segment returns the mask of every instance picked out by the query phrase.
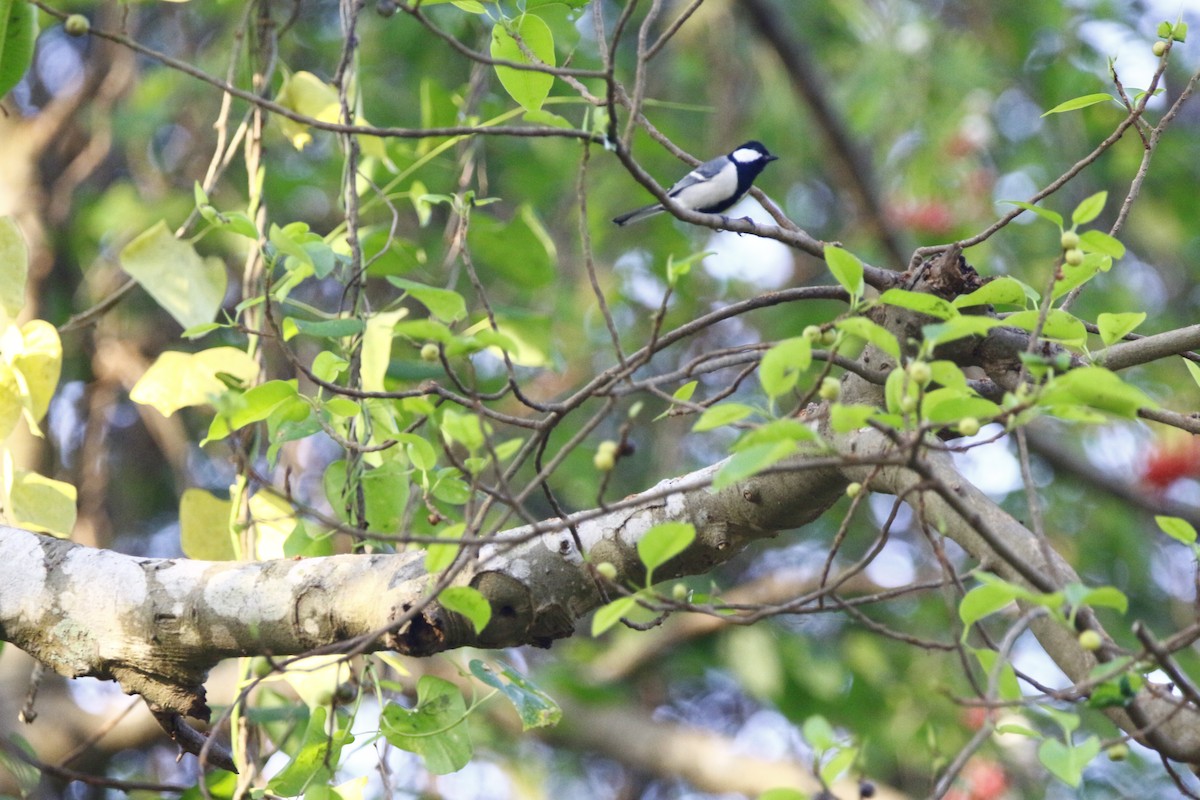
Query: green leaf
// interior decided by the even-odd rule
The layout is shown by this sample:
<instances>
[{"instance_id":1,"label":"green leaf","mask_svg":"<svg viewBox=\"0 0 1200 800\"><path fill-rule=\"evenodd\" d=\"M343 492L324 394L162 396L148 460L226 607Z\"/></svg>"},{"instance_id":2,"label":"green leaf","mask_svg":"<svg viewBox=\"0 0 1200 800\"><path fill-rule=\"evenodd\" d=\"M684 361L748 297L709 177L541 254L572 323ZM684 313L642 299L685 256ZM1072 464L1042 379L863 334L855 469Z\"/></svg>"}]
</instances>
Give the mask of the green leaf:
<instances>
[{"instance_id":1,"label":"green leaf","mask_svg":"<svg viewBox=\"0 0 1200 800\"><path fill-rule=\"evenodd\" d=\"M854 298L860 297L864 290L863 274L864 270L862 262L851 253L839 247L833 246L825 246L824 253L826 262L831 272L840 285Z\"/></svg>"},{"instance_id":2,"label":"green leaf","mask_svg":"<svg viewBox=\"0 0 1200 800\"><path fill-rule=\"evenodd\" d=\"M1068 600L1072 606L1085 605L1095 607L1113 608L1122 614L1126 613L1128 609L1128 599L1124 593L1114 587L1107 586L1089 589L1085 587L1077 596L1072 597L1068 591Z\"/></svg>"},{"instance_id":3,"label":"green leaf","mask_svg":"<svg viewBox=\"0 0 1200 800\"><path fill-rule=\"evenodd\" d=\"M405 451L414 467L423 472L432 472L437 466L437 452L431 443L423 437L409 433L402 433L395 436L398 441L405 444Z\"/></svg>"},{"instance_id":4,"label":"green leaf","mask_svg":"<svg viewBox=\"0 0 1200 800\"><path fill-rule=\"evenodd\" d=\"M15 321L25 304L26 298L26 285L29 263L29 252L23 235L12 216L0 217L0 310L6 313L10 321ZM3 0L0 0L0 13L3 13Z\"/></svg>"},{"instance_id":5,"label":"green leaf","mask_svg":"<svg viewBox=\"0 0 1200 800\"><path fill-rule=\"evenodd\" d=\"M850 317L835 322L835 328L845 333L865 340L892 357L898 363L901 358L900 346L894 334L876 323L864 317Z\"/></svg>"},{"instance_id":6,"label":"green leaf","mask_svg":"<svg viewBox=\"0 0 1200 800\"><path fill-rule=\"evenodd\" d=\"M1115 99L1107 93L1095 93L1077 97L1059 104L1045 112L1041 115L1043 118L1051 114L1066 112L1080 109Z\"/></svg>"},{"instance_id":7,"label":"green leaf","mask_svg":"<svg viewBox=\"0 0 1200 800\"><path fill-rule=\"evenodd\" d=\"M332 382L344 371L349 368L349 362L331 351L323 350L317 354L312 363L312 371L319 378L327 382Z\"/></svg>"},{"instance_id":8,"label":"green leaf","mask_svg":"<svg viewBox=\"0 0 1200 800\"><path fill-rule=\"evenodd\" d=\"M228 413L220 413L214 418L205 441L219 441L233 431L268 418L279 406L299 396L297 380L273 380L254 387L241 394L235 409Z\"/></svg>"},{"instance_id":9,"label":"green leaf","mask_svg":"<svg viewBox=\"0 0 1200 800\"><path fill-rule=\"evenodd\" d=\"M1140 325L1147 317L1146 312L1128 312L1126 313L1100 313L1097 319L1097 326L1101 337L1104 344L1109 346L1121 340Z\"/></svg>"},{"instance_id":10,"label":"green leaf","mask_svg":"<svg viewBox=\"0 0 1200 800\"><path fill-rule=\"evenodd\" d=\"M1040 739L1044 738L1043 734L1036 730L1020 724L1012 723L1002 723L995 727L996 733L1014 734L1036 739Z\"/></svg>"},{"instance_id":11,"label":"green leaf","mask_svg":"<svg viewBox=\"0 0 1200 800\"><path fill-rule=\"evenodd\" d=\"M1052 299L1057 299L1092 278L1099 272L1111 268L1111 257L1093 253L1089 253L1084 255L1080 264L1073 265L1065 261L1059 267L1060 276L1054 283L1052 289Z\"/></svg>"},{"instance_id":12,"label":"green leaf","mask_svg":"<svg viewBox=\"0 0 1200 800\"><path fill-rule=\"evenodd\" d=\"M425 571L431 575L438 573L450 566L457 555L461 546L456 540L461 539L465 531L465 526L462 522L440 529L437 534L439 539L452 539L456 541L452 543L426 545Z\"/></svg>"},{"instance_id":13,"label":"green leaf","mask_svg":"<svg viewBox=\"0 0 1200 800\"><path fill-rule=\"evenodd\" d=\"M463 696L455 685L443 679L427 675L418 680L416 706L411 710L394 703L387 703L380 717L380 729L387 741L396 747L420 755L427 769L434 774L447 774L458 771L470 761L473 751L466 719L467 709Z\"/></svg>"},{"instance_id":14,"label":"green leaf","mask_svg":"<svg viewBox=\"0 0 1200 800\"><path fill-rule=\"evenodd\" d=\"M1082 779L1082 770L1100 753L1100 743L1098 737L1092 736L1079 746L1072 746L1055 739L1048 738L1042 741L1038 749L1038 759L1055 777L1072 787L1078 787Z\"/></svg>"},{"instance_id":15,"label":"green leaf","mask_svg":"<svg viewBox=\"0 0 1200 800\"><path fill-rule=\"evenodd\" d=\"M713 489L720 490L761 472L778 462L794 454L797 450L796 443L790 439L747 447L737 452L722 465L712 483Z\"/></svg>"},{"instance_id":16,"label":"green leaf","mask_svg":"<svg viewBox=\"0 0 1200 800\"><path fill-rule=\"evenodd\" d=\"M291 797L303 794L306 788L312 785L328 784L332 780L334 771L339 763L342 747L354 740L346 729L339 727L331 733L326 728L327 709L323 706L312 707L304 734L302 743L290 762L268 782L267 789L277 795Z\"/></svg>"},{"instance_id":17,"label":"green leaf","mask_svg":"<svg viewBox=\"0 0 1200 800\"><path fill-rule=\"evenodd\" d=\"M455 586L443 590L438 596L438 602L445 608L466 617L472 624L477 635L481 633L492 617L492 609L488 601L481 592L471 586Z\"/></svg>"},{"instance_id":18,"label":"green leaf","mask_svg":"<svg viewBox=\"0 0 1200 800\"><path fill-rule=\"evenodd\" d=\"M464 298L459 294L451 290L428 286L412 281L394 276L387 276L388 282L403 290L423 304L433 316L445 322L452 323L461 319L466 316L466 304Z\"/></svg>"},{"instance_id":19,"label":"green leaf","mask_svg":"<svg viewBox=\"0 0 1200 800\"><path fill-rule=\"evenodd\" d=\"M922 419L935 424L946 424L956 422L966 417L972 417L985 420L999 415L1003 409L993 402L962 389L948 388L940 388L927 392L921 405Z\"/></svg>"},{"instance_id":20,"label":"green leaf","mask_svg":"<svg viewBox=\"0 0 1200 800\"><path fill-rule=\"evenodd\" d=\"M673 288L678 284L679 279L689 274L693 266L716 251L704 251L694 253L679 261L675 260L673 254L668 254L666 270L669 286Z\"/></svg>"},{"instance_id":21,"label":"green leaf","mask_svg":"<svg viewBox=\"0 0 1200 800\"><path fill-rule=\"evenodd\" d=\"M1051 406L1076 404L1128 418L1135 418L1140 408L1157 408L1158 404L1141 390L1124 382L1114 373L1102 367L1090 366L1076 369L1055 377L1043 388L1038 405Z\"/></svg>"},{"instance_id":22,"label":"green leaf","mask_svg":"<svg viewBox=\"0 0 1200 800\"><path fill-rule=\"evenodd\" d=\"M923 326L922 331L923 337L930 346L943 344L970 336L984 336L993 328L1002 326L1006 323L990 317L967 315L963 315L944 322Z\"/></svg>"},{"instance_id":23,"label":"green leaf","mask_svg":"<svg viewBox=\"0 0 1200 800\"><path fill-rule=\"evenodd\" d=\"M443 413L441 421L441 433L448 442L461 444L474 454L483 447L486 438L483 424L478 416L469 412L459 412L448 406Z\"/></svg>"},{"instance_id":24,"label":"green leaf","mask_svg":"<svg viewBox=\"0 0 1200 800\"><path fill-rule=\"evenodd\" d=\"M791 417L773 420L757 427L741 436L732 448L733 453L755 446L765 444L773 444L780 441L801 442L813 442L821 440L819 436L808 424Z\"/></svg>"},{"instance_id":25,"label":"green leaf","mask_svg":"<svg viewBox=\"0 0 1200 800\"><path fill-rule=\"evenodd\" d=\"M763 356L758 371L759 380L766 394L773 399L792 390L797 384L800 374L807 370L811 364L812 358L811 342L803 337L794 337L780 342L771 347Z\"/></svg>"},{"instance_id":26,"label":"green leaf","mask_svg":"<svg viewBox=\"0 0 1200 800\"><path fill-rule=\"evenodd\" d=\"M1119 259L1125 255L1126 248L1118 239L1102 231L1096 230L1088 230L1079 235L1080 241L1080 248L1086 253L1096 253L1108 256L1113 259Z\"/></svg>"},{"instance_id":27,"label":"green leaf","mask_svg":"<svg viewBox=\"0 0 1200 800\"><path fill-rule=\"evenodd\" d=\"M871 417L880 412L878 408L868 405L835 403L830 408L830 423L834 433L845 433L863 428Z\"/></svg>"},{"instance_id":28,"label":"green leaf","mask_svg":"<svg viewBox=\"0 0 1200 800\"><path fill-rule=\"evenodd\" d=\"M809 800L809 795L798 790L787 788L772 788L758 795L756 800Z\"/></svg>"},{"instance_id":29,"label":"green leaf","mask_svg":"<svg viewBox=\"0 0 1200 800\"><path fill-rule=\"evenodd\" d=\"M324 320L310 320L299 318L288 318L293 322L297 333L319 338L333 340L356 335L364 330L364 320L356 318L344 318Z\"/></svg>"},{"instance_id":30,"label":"green leaf","mask_svg":"<svg viewBox=\"0 0 1200 800\"><path fill-rule=\"evenodd\" d=\"M1003 609L1015 600L1018 595L1017 588L1007 583L988 583L971 589L963 598L959 607L959 615L964 625L964 641L969 632L970 627L980 620Z\"/></svg>"},{"instance_id":31,"label":"green leaf","mask_svg":"<svg viewBox=\"0 0 1200 800\"><path fill-rule=\"evenodd\" d=\"M967 392L968 386L966 376L961 368L952 361L944 360L936 360L929 363L933 383L948 389L956 389Z\"/></svg>"},{"instance_id":32,"label":"green leaf","mask_svg":"<svg viewBox=\"0 0 1200 800\"><path fill-rule=\"evenodd\" d=\"M635 605L637 599L633 596L624 596L610 602L599 608L593 616L591 633L593 637L598 637L619 622L622 617L626 616Z\"/></svg>"},{"instance_id":33,"label":"green leaf","mask_svg":"<svg viewBox=\"0 0 1200 800\"><path fill-rule=\"evenodd\" d=\"M1197 366L1195 363L1188 359L1184 359L1185 366L1187 367L1189 373L1197 385L1200 386L1200 366Z\"/></svg>"},{"instance_id":34,"label":"green leaf","mask_svg":"<svg viewBox=\"0 0 1200 800\"><path fill-rule=\"evenodd\" d=\"M1051 222L1060 228L1063 228L1063 219L1061 215L1051 210L1022 201L1012 200L1002 200L998 202L1014 205L1030 212L1046 220Z\"/></svg>"},{"instance_id":35,"label":"green leaf","mask_svg":"<svg viewBox=\"0 0 1200 800\"><path fill-rule=\"evenodd\" d=\"M839 748L834 756L820 767L820 777L827 784L834 783L851 767L858 756L858 748L852 747Z\"/></svg>"},{"instance_id":36,"label":"green leaf","mask_svg":"<svg viewBox=\"0 0 1200 800\"><path fill-rule=\"evenodd\" d=\"M999 698L1003 700L1014 701L1021 699L1022 695L1020 686L1014 669L1011 663L1005 661L1000 665L996 683ZM981 649L971 649L985 674L990 678L995 670L999 654L995 650Z\"/></svg>"},{"instance_id":37,"label":"green leaf","mask_svg":"<svg viewBox=\"0 0 1200 800\"><path fill-rule=\"evenodd\" d=\"M665 522L652 527L637 540L637 550L639 558L647 570L647 581L649 585L654 570L681 553L689 547L696 538L696 529L691 523Z\"/></svg>"},{"instance_id":38,"label":"green leaf","mask_svg":"<svg viewBox=\"0 0 1200 800\"><path fill-rule=\"evenodd\" d=\"M38 31L36 8L26 0L0 0L0 100L18 84L31 65Z\"/></svg>"},{"instance_id":39,"label":"green leaf","mask_svg":"<svg viewBox=\"0 0 1200 800\"><path fill-rule=\"evenodd\" d=\"M477 212L472 215L467 237L477 261L486 262L495 279L505 281L515 287L534 289L550 285L559 277L559 258L554 240L533 205L524 202L510 219L501 219L493 215Z\"/></svg>"},{"instance_id":40,"label":"green leaf","mask_svg":"<svg viewBox=\"0 0 1200 800\"><path fill-rule=\"evenodd\" d=\"M953 301L953 306L958 309L986 305L1027 307L1029 299L1029 292L1034 292L1031 288L1014 278L1007 276L1003 276L990 281L974 291L957 297Z\"/></svg>"},{"instance_id":41,"label":"green leaf","mask_svg":"<svg viewBox=\"0 0 1200 800\"><path fill-rule=\"evenodd\" d=\"M812 749L818 753L823 753L836 745L836 735L831 725L823 716L814 715L807 718L802 724L802 735Z\"/></svg>"},{"instance_id":42,"label":"green leaf","mask_svg":"<svg viewBox=\"0 0 1200 800\"><path fill-rule=\"evenodd\" d=\"M526 677L502 661L495 661L500 670L475 658L468 663L471 673L482 682L499 690L506 696L515 708L522 723L523 730L557 725L563 715L561 709L554 700Z\"/></svg>"},{"instance_id":43,"label":"green leaf","mask_svg":"<svg viewBox=\"0 0 1200 800\"><path fill-rule=\"evenodd\" d=\"M959 316L957 308L946 300L930 294L914 292L892 287L879 296L879 302L908 309L944 320Z\"/></svg>"},{"instance_id":44,"label":"green leaf","mask_svg":"<svg viewBox=\"0 0 1200 800\"><path fill-rule=\"evenodd\" d=\"M1102 191L1092 195L1080 202L1072 213L1072 221L1074 226L1086 224L1094 220L1102 211L1107 201L1107 191Z\"/></svg>"},{"instance_id":45,"label":"green leaf","mask_svg":"<svg viewBox=\"0 0 1200 800\"><path fill-rule=\"evenodd\" d=\"M1181 518L1162 515L1157 515L1154 519L1162 531L1172 538L1184 544L1191 545L1197 542L1197 532L1192 524Z\"/></svg>"},{"instance_id":46,"label":"green leaf","mask_svg":"<svg viewBox=\"0 0 1200 800\"><path fill-rule=\"evenodd\" d=\"M724 403L706 409L692 428L693 432L701 432L710 430L739 421L754 413L754 409L746 405L738 403Z\"/></svg>"},{"instance_id":47,"label":"green leaf","mask_svg":"<svg viewBox=\"0 0 1200 800\"><path fill-rule=\"evenodd\" d=\"M672 399L682 402L689 402L695 391L698 385L698 381L694 380L679 387L672 395Z\"/></svg>"},{"instance_id":48,"label":"green leaf","mask_svg":"<svg viewBox=\"0 0 1200 800\"><path fill-rule=\"evenodd\" d=\"M1086 341L1087 331L1081 320L1060 309L1050 309L1043 325L1041 335L1044 338L1075 346L1081 345ZM1040 312L1032 309L1008 315L1002 323L1032 332L1037 324Z\"/></svg>"},{"instance_id":49,"label":"green leaf","mask_svg":"<svg viewBox=\"0 0 1200 800\"><path fill-rule=\"evenodd\" d=\"M160 221L123 247L119 256L121 267L135 280L185 329L212 321L223 302L227 286L227 277L224 262L216 257L201 258L190 243L178 239L168 230L165 221Z\"/></svg>"},{"instance_id":50,"label":"green leaf","mask_svg":"<svg viewBox=\"0 0 1200 800\"><path fill-rule=\"evenodd\" d=\"M537 15L526 13L518 17L510 24L497 24L493 26L490 53L492 58L526 64L537 63L527 55L515 37L519 37L530 53L539 61L549 66L556 66L553 35L548 25ZM515 101L529 111L540 109L551 89L554 78L550 73L496 66L495 71L502 85Z\"/></svg>"}]
</instances>

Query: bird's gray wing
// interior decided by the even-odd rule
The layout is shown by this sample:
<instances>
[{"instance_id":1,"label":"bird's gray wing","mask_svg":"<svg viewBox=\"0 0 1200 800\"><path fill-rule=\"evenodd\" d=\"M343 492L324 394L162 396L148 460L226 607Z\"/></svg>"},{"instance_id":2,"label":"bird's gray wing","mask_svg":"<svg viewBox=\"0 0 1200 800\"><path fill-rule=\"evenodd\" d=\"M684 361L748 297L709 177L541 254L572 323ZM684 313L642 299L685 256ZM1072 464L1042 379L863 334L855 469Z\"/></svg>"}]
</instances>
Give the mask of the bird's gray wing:
<instances>
[{"instance_id":1,"label":"bird's gray wing","mask_svg":"<svg viewBox=\"0 0 1200 800\"><path fill-rule=\"evenodd\" d=\"M727 156L719 156L700 165L690 172L677 182L668 190L667 194L673 197L683 190L698 183L709 181L718 174L726 166L730 163Z\"/></svg>"}]
</instances>

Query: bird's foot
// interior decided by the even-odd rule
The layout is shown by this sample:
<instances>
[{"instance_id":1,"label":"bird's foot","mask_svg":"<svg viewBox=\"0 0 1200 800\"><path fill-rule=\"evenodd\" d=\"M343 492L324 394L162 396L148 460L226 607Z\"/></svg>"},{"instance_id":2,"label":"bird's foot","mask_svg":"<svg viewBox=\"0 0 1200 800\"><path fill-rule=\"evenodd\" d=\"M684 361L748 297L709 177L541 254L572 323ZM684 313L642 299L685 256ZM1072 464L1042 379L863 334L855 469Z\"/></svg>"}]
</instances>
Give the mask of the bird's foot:
<instances>
[{"instance_id":1,"label":"bird's foot","mask_svg":"<svg viewBox=\"0 0 1200 800\"><path fill-rule=\"evenodd\" d=\"M748 216L745 216L735 219L722 215L721 218L724 224L727 226L733 221L743 221L754 225L754 220ZM733 231L740 237L745 235L746 231Z\"/></svg>"}]
</instances>

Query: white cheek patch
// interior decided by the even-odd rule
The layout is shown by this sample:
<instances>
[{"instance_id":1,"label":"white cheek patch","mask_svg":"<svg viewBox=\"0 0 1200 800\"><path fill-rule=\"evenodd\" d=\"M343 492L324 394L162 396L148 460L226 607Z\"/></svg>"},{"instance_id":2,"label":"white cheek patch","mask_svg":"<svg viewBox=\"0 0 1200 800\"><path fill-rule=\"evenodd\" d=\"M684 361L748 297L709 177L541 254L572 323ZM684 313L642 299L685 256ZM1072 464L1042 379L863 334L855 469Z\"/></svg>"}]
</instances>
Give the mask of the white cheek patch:
<instances>
[{"instance_id":1,"label":"white cheek patch","mask_svg":"<svg viewBox=\"0 0 1200 800\"><path fill-rule=\"evenodd\" d=\"M739 163L751 163L763 159L763 154L756 150L748 148L740 148L732 153L732 159Z\"/></svg>"}]
</instances>

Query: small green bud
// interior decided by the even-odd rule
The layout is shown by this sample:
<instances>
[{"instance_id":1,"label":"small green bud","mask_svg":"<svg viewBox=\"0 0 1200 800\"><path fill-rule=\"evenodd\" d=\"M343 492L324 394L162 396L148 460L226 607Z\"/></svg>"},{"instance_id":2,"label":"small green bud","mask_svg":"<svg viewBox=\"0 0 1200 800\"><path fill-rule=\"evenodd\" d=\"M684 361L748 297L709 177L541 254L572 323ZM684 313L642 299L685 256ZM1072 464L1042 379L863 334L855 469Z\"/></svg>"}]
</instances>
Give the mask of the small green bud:
<instances>
[{"instance_id":1,"label":"small green bud","mask_svg":"<svg viewBox=\"0 0 1200 800\"><path fill-rule=\"evenodd\" d=\"M929 384L932 378L932 371L930 365L924 361L917 360L912 362L908 366L908 372L911 379L919 386L924 387Z\"/></svg>"},{"instance_id":2,"label":"small green bud","mask_svg":"<svg viewBox=\"0 0 1200 800\"><path fill-rule=\"evenodd\" d=\"M807 340L811 343L817 343L822 337L822 332L819 326L815 325L810 325L805 327L803 334L803 338Z\"/></svg>"},{"instance_id":3,"label":"small green bud","mask_svg":"<svg viewBox=\"0 0 1200 800\"><path fill-rule=\"evenodd\" d=\"M423 361L430 362L436 362L439 358L439 349L438 345L432 342L430 342L423 345L420 351L420 357Z\"/></svg>"},{"instance_id":4,"label":"small green bud","mask_svg":"<svg viewBox=\"0 0 1200 800\"><path fill-rule=\"evenodd\" d=\"M1159 40L1155 42L1152 47L1153 54L1157 57L1162 57L1167 51L1167 42Z\"/></svg>"},{"instance_id":5,"label":"small green bud","mask_svg":"<svg viewBox=\"0 0 1200 800\"><path fill-rule=\"evenodd\" d=\"M974 436L980 431L980 424L979 420L973 417L966 417L959 421L957 425L957 432L964 436Z\"/></svg>"},{"instance_id":6,"label":"small green bud","mask_svg":"<svg viewBox=\"0 0 1200 800\"><path fill-rule=\"evenodd\" d=\"M64 22L64 29L67 34L74 37L80 37L88 34L90 30L90 21L86 16L79 14L70 14Z\"/></svg>"},{"instance_id":7,"label":"small green bud","mask_svg":"<svg viewBox=\"0 0 1200 800\"><path fill-rule=\"evenodd\" d=\"M1065 251L1079 248L1080 238L1076 231L1069 230L1063 232L1060 240L1062 249Z\"/></svg>"},{"instance_id":8,"label":"small green bud","mask_svg":"<svg viewBox=\"0 0 1200 800\"><path fill-rule=\"evenodd\" d=\"M859 495L863 488L861 482L853 482L848 484L845 490L846 496L852 499Z\"/></svg>"},{"instance_id":9,"label":"small green bud","mask_svg":"<svg viewBox=\"0 0 1200 800\"><path fill-rule=\"evenodd\" d=\"M1103 644L1103 640L1100 634L1096 630L1088 629L1081 632L1078 637L1078 641L1081 647L1088 651L1097 651Z\"/></svg>"},{"instance_id":10,"label":"small green bud","mask_svg":"<svg viewBox=\"0 0 1200 800\"><path fill-rule=\"evenodd\" d=\"M677 602L684 602L687 600L689 593L688 587L682 583L675 583L672 589L672 597Z\"/></svg>"},{"instance_id":11,"label":"small green bud","mask_svg":"<svg viewBox=\"0 0 1200 800\"><path fill-rule=\"evenodd\" d=\"M821 399L828 401L834 401L839 397L841 385L839 380L830 376L826 376L822 381L818 391L818 394Z\"/></svg>"},{"instance_id":12,"label":"small green bud","mask_svg":"<svg viewBox=\"0 0 1200 800\"><path fill-rule=\"evenodd\" d=\"M821 339L821 343L826 346L831 346L837 342L837 331L830 329L822 332Z\"/></svg>"},{"instance_id":13,"label":"small green bud","mask_svg":"<svg viewBox=\"0 0 1200 800\"><path fill-rule=\"evenodd\" d=\"M1066 263L1072 266L1079 266L1084 261L1084 254L1079 248L1074 248L1065 251L1064 256Z\"/></svg>"},{"instance_id":14,"label":"small green bud","mask_svg":"<svg viewBox=\"0 0 1200 800\"><path fill-rule=\"evenodd\" d=\"M916 397L911 395L905 395L900 402L900 409L902 413L907 414L913 413L917 407L918 401Z\"/></svg>"},{"instance_id":15,"label":"small green bud","mask_svg":"<svg viewBox=\"0 0 1200 800\"><path fill-rule=\"evenodd\" d=\"M1118 743L1108 748L1106 754L1110 761L1119 762L1126 760L1129 754L1129 747L1124 743Z\"/></svg>"},{"instance_id":16,"label":"small green bud","mask_svg":"<svg viewBox=\"0 0 1200 800\"><path fill-rule=\"evenodd\" d=\"M597 573L607 580L612 581L616 579L618 573L617 569L613 563L606 561L596 565L596 569Z\"/></svg>"}]
</instances>

